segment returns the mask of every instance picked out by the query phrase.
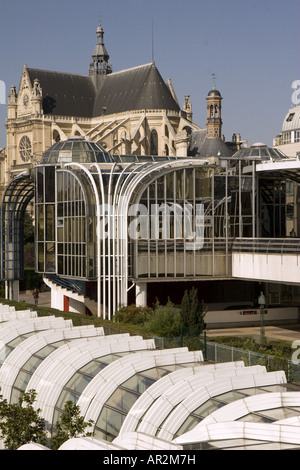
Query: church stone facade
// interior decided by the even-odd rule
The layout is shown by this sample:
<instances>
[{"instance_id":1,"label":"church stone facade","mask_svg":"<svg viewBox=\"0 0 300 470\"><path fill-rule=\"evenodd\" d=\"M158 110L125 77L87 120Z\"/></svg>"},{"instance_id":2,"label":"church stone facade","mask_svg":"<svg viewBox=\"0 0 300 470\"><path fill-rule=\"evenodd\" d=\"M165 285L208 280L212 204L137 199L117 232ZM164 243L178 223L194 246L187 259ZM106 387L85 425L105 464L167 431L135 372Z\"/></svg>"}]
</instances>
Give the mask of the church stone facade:
<instances>
[{"instance_id":1,"label":"church stone facade","mask_svg":"<svg viewBox=\"0 0 300 470\"><path fill-rule=\"evenodd\" d=\"M103 30L100 24L97 31L97 43L93 53L88 75L82 75L34 69L24 65L18 91L13 85L8 96L7 134L6 154L1 163L1 187L5 187L11 180L23 171L28 171L40 162L43 153L55 142L64 140L77 135L99 144L111 154L187 156L190 134L201 129L192 120L192 108L189 95L185 96L185 100L181 110L170 80L166 83L162 78L154 62L114 73L103 40Z\"/></svg>"}]
</instances>

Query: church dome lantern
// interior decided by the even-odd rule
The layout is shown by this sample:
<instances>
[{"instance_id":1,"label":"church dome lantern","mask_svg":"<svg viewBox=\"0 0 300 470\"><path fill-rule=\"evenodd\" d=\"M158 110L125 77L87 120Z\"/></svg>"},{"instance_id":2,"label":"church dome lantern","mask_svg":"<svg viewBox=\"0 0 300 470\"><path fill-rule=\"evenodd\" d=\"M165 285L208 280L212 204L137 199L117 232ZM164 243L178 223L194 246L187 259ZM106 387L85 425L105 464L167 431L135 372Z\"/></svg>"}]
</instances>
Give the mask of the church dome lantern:
<instances>
[{"instance_id":1,"label":"church dome lantern","mask_svg":"<svg viewBox=\"0 0 300 470\"><path fill-rule=\"evenodd\" d=\"M222 134L221 104L222 97L220 92L214 88L208 93L207 99L206 97L207 103L207 137L217 137L221 138Z\"/></svg>"},{"instance_id":2,"label":"church dome lantern","mask_svg":"<svg viewBox=\"0 0 300 470\"><path fill-rule=\"evenodd\" d=\"M101 146L93 142L87 141L82 137L78 136L74 136L64 141L55 142L48 150L43 153L41 164L49 164L70 163L74 162L81 163L111 163L112 159L109 153Z\"/></svg>"}]
</instances>

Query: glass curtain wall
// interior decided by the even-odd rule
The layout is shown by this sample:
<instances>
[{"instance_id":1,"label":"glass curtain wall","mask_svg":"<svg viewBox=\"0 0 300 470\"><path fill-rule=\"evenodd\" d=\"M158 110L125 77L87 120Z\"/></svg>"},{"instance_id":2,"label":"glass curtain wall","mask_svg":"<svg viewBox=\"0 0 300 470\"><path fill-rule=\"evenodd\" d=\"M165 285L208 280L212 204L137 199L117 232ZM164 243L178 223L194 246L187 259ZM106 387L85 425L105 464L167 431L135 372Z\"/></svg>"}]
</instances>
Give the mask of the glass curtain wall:
<instances>
[{"instance_id":1,"label":"glass curtain wall","mask_svg":"<svg viewBox=\"0 0 300 470\"><path fill-rule=\"evenodd\" d=\"M86 165L71 163L61 168L48 165L36 167L36 225L37 271L73 278L90 280L97 279L97 294L104 318L111 318L119 304L126 304L130 280L191 279L202 279L206 277L230 277L230 261L231 243L235 237L255 237L255 192L253 174L243 174L241 162L230 162L230 168L208 164L202 161L189 159L175 162L152 162L109 163Z\"/></svg>"},{"instance_id":2,"label":"glass curtain wall","mask_svg":"<svg viewBox=\"0 0 300 470\"><path fill-rule=\"evenodd\" d=\"M71 278L96 278L95 258L96 244L94 204L90 204L83 188L83 175L80 175L80 180L74 173L51 166L41 166L36 168L36 247L37 251L36 262L36 271L46 273L55 273L61 276L67 276Z\"/></svg>"},{"instance_id":3,"label":"glass curtain wall","mask_svg":"<svg viewBox=\"0 0 300 470\"><path fill-rule=\"evenodd\" d=\"M24 272L24 217L27 206L34 195L34 186L32 180L26 175L20 176L11 181L5 190L2 202L0 216L0 225L1 259L0 268L1 280L18 280L23 278Z\"/></svg>"},{"instance_id":4,"label":"glass curtain wall","mask_svg":"<svg viewBox=\"0 0 300 470\"><path fill-rule=\"evenodd\" d=\"M86 278L90 275L87 271L89 263L88 248L93 251L93 246L88 247L88 242L87 231L94 222L87 219L86 206L86 199L80 183L72 173L65 170L57 172L57 268L58 275L67 276L74 278ZM93 272L93 265L91 269Z\"/></svg>"},{"instance_id":5,"label":"glass curtain wall","mask_svg":"<svg viewBox=\"0 0 300 470\"><path fill-rule=\"evenodd\" d=\"M36 270L40 272L56 272L56 261L55 238L55 166L36 167L36 222L36 231L35 235L36 245Z\"/></svg>"},{"instance_id":6,"label":"glass curtain wall","mask_svg":"<svg viewBox=\"0 0 300 470\"><path fill-rule=\"evenodd\" d=\"M136 227L137 236L129 238L132 271L130 275L135 278L192 278L208 276L230 276L228 258L232 239L238 237L252 237L255 228L253 186L252 175L243 175L238 166L234 174L218 168L203 167L183 168L169 172L159 177L146 187L139 200L140 211L129 216L128 227Z\"/></svg>"},{"instance_id":7,"label":"glass curtain wall","mask_svg":"<svg viewBox=\"0 0 300 470\"><path fill-rule=\"evenodd\" d=\"M299 210L299 204L300 188L296 173L293 179L282 178L279 176L263 176L259 178L260 196L260 236L273 238L300 237Z\"/></svg>"}]
</instances>

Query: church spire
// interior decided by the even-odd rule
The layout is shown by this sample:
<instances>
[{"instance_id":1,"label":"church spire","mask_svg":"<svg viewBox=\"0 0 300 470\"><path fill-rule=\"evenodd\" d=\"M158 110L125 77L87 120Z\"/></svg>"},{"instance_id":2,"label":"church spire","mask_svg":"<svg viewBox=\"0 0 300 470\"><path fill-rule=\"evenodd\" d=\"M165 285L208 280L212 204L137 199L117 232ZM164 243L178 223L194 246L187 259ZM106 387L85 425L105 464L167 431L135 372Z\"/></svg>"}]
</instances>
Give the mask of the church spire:
<instances>
[{"instance_id":1,"label":"church spire","mask_svg":"<svg viewBox=\"0 0 300 470\"><path fill-rule=\"evenodd\" d=\"M112 72L111 64L109 62L108 64L109 56L103 42L104 31L100 23L97 29L97 43L92 56L93 61L90 65L90 70L89 75L106 75Z\"/></svg>"}]
</instances>

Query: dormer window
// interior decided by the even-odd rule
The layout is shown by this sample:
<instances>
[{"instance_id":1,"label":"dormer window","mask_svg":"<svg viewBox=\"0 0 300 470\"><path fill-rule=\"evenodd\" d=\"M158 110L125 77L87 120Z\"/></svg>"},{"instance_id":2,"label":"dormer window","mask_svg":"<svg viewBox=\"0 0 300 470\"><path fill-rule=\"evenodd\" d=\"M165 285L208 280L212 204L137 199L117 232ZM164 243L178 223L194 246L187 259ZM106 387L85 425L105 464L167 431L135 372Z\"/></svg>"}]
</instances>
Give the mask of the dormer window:
<instances>
[{"instance_id":1,"label":"dormer window","mask_svg":"<svg viewBox=\"0 0 300 470\"><path fill-rule=\"evenodd\" d=\"M286 120L288 122L292 121L295 114L296 113L290 113Z\"/></svg>"}]
</instances>

